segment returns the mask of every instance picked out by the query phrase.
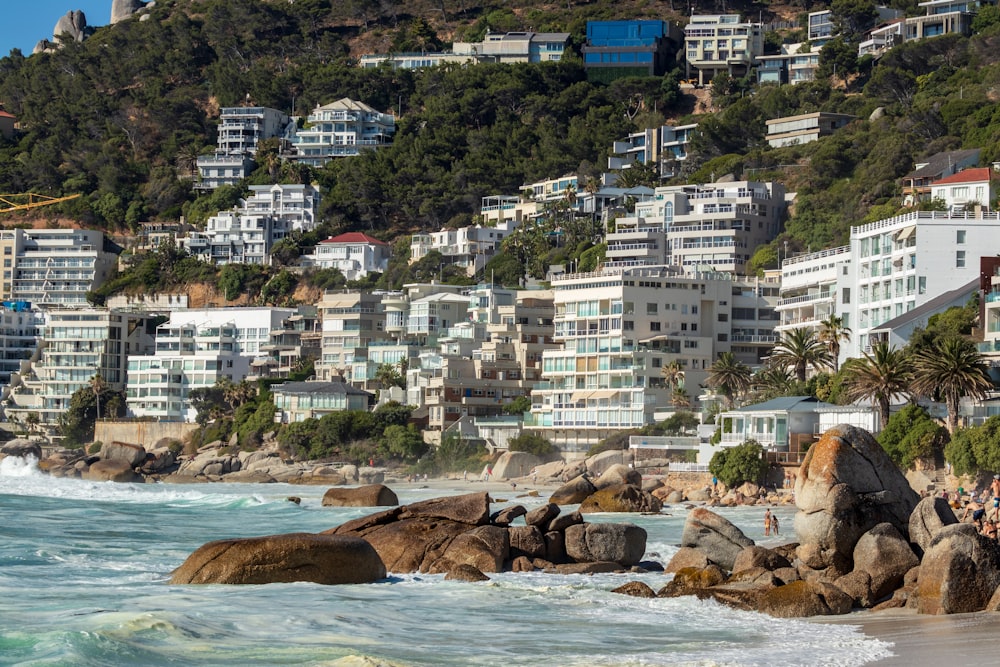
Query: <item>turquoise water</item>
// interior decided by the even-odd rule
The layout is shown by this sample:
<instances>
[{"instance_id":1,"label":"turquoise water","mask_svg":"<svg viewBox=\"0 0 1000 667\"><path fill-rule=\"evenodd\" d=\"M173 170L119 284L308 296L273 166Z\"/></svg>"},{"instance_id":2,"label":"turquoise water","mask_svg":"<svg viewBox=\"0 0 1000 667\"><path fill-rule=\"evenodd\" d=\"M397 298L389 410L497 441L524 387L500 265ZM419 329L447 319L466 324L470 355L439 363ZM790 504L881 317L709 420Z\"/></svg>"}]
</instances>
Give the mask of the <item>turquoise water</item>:
<instances>
[{"instance_id":1,"label":"turquoise water","mask_svg":"<svg viewBox=\"0 0 1000 667\"><path fill-rule=\"evenodd\" d=\"M617 585L639 578L658 590L670 577L662 574L575 576L515 573L492 575L489 583L450 582L437 575L392 574L381 583L350 586L279 584L260 586L168 586L171 571L199 546L214 539L303 531L318 532L371 512L368 508L322 508L323 487L237 484L187 485L128 485L50 478L15 459L3 460L0 471L0 665L60 666L151 665L349 665L362 656L394 665L601 666L638 665L860 665L892 654L890 644L864 636L857 627L774 619L691 598L643 600L609 593ZM603 515L587 520L632 521L648 530L647 558L666 562L677 549L685 513L679 506L663 516ZM761 511L749 508L724 512L752 536L759 537ZM402 504L441 495L442 491L396 489ZM778 510L784 526L792 527L792 511ZM521 498L528 509L544 500ZM285 501L289 495L302 497L301 506ZM476 488L467 484L456 493Z\"/></svg>"}]
</instances>

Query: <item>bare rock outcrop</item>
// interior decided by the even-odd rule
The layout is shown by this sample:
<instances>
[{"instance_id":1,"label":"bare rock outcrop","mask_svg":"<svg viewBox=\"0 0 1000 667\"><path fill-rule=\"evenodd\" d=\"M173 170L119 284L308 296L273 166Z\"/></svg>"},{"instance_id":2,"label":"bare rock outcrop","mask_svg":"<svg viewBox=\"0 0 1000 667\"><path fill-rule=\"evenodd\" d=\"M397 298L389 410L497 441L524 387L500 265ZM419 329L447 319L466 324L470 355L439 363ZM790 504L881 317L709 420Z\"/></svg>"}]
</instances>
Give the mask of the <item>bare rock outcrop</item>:
<instances>
[{"instance_id":1,"label":"bare rock outcrop","mask_svg":"<svg viewBox=\"0 0 1000 667\"><path fill-rule=\"evenodd\" d=\"M132 466L125 461L119 460L98 460L91 464L82 475L83 479L91 481L107 481L123 483L130 483L143 481L142 477L135 472Z\"/></svg>"},{"instance_id":2,"label":"bare rock outcrop","mask_svg":"<svg viewBox=\"0 0 1000 667\"><path fill-rule=\"evenodd\" d=\"M533 455L526 452L506 452L501 455L493 466L493 475L495 479L500 480L519 478L528 476L534 468L542 463L541 459Z\"/></svg>"},{"instance_id":3,"label":"bare rock outcrop","mask_svg":"<svg viewBox=\"0 0 1000 667\"><path fill-rule=\"evenodd\" d=\"M596 488L590 479L586 476L580 475L571 480L560 487L550 497L549 502L559 506L566 505L577 504L582 502L596 491Z\"/></svg>"},{"instance_id":4,"label":"bare rock outcrop","mask_svg":"<svg viewBox=\"0 0 1000 667\"><path fill-rule=\"evenodd\" d=\"M1000 584L1000 545L978 533L972 524L955 524L944 527L938 531L926 550L921 561L917 584L917 611L923 614L943 614L983 611Z\"/></svg>"},{"instance_id":5,"label":"bare rock outcrop","mask_svg":"<svg viewBox=\"0 0 1000 667\"><path fill-rule=\"evenodd\" d=\"M630 524L589 523L570 526L565 531L565 545L567 555L574 560L580 562L608 561L630 566L640 562L645 551L646 543L646 532L637 526Z\"/></svg>"},{"instance_id":6,"label":"bare rock outcrop","mask_svg":"<svg viewBox=\"0 0 1000 667\"><path fill-rule=\"evenodd\" d=\"M927 497L920 500L910 517L908 526L910 541L917 545L922 552L926 550L939 530L945 526L958 523L958 518L946 499L939 496L937 497Z\"/></svg>"},{"instance_id":7,"label":"bare rock outcrop","mask_svg":"<svg viewBox=\"0 0 1000 667\"><path fill-rule=\"evenodd\" d=\"M145 461L147 452L142 445L120 442L112 442L103 444L98 455L101 459L110 460L119 460L124 461L134 468L140 465Z\"/></svg>"},{"instance_id":8,"label":"bare rock outcrop","mask_svg":"<svg viewBox=\"0 0 1000 667\"><path fill-rule=\"evenodd\" d=\"M57 45L66 34L74 41L81 42L86 37L87 31L87 21L84 12L80 10L74 10L59 18L53 29L53 40Z\"/></svg>"},{"instance_id":9,"label":"bare rock outcrop","mask_svg":"<svg viewBox=\"0 0 1000 667\"><path fill-rule=\"evenodd\" d=\"M585 499L581 504L579 511L583 513L606 512L641 512L652 513L659 512L662 508L662 502L650 493L633 484L621 484L600 489Z\"/></svg>"},{"instance_id":10,"label":"bare rock outcrop","mask_svg":"<svg viewBox=\"0 0 1000 667\"><path fill-rule=\"evenodd\" d=\"M605 470L593 483L595 487L598 491L608 488L624 485L633 485L641 488L642 484L642 475L634 469L622 464L614 464Z\"/></svg>"},{"instance_id":11,"label":"bare rock outcrop","mask_svg":"<svg viewBox=\"0 0 1000 667\"><path fill-rule=\"evenodd\" d=\"M905 574L920 562L907 541L892 524L884 523L876 526L861 537L855 547L853 557L855 572L861 571L869 575L872 600L877 601L889 595L902 585Z\"/></svg>"},{"instance_id":12,"label":"bare rock outcrop","mask_svg":"<svg viewBox=\"0 0 1000 667\"><path fill-rule=\"evenodd\" d=\"M0 459L8 456L17 457L25 459L32 457L37 461L42 460L42 451L38 442L26 439L13 439L4 444L0 449Z\"/></svg>"},{"instance_id":13,"label":"bare rock outcrop","mask_svg":"<svg viewBox=\"0 0 1000 667\"><path fill-rule=\"evenodd\" d=\"M352 537L295 533L283 535L214 541L199 547L172 575L170 584L249 584L282 583L303 581L321 584L356 584L373 582L385 577L386 569L375 550L364 540Z\"/></svg>"},{"instance_id":14,"label":"bare rock outcrop","mask_svg":"<svg viewBox=\"0 0 1000 667\"><path fill-rule=\"evenodd\" d=\"M144 3L140 0L113 0L111 10L110 23L113 25L130 17L137 11L143 7Z\"/></svg>"},{"instance_id":15,"label":"bare rock outcrop","mask_svg":"<svg viewBox=\"0 0 1000 667\"><path fill-rule=\"evenodd\" d=\"M796 504L800 511L795 516L794 527L800 543L817 546L813 558L817 556L824 566L833 566L843 574L852 571L853 550L860 536L880 523L888 522L906 536L911 513L919 499L902 474L875 439L865 430L847 425L840 425L829 429L807 453L796 479L795 494Z\"/></svg>"}]
</instances>

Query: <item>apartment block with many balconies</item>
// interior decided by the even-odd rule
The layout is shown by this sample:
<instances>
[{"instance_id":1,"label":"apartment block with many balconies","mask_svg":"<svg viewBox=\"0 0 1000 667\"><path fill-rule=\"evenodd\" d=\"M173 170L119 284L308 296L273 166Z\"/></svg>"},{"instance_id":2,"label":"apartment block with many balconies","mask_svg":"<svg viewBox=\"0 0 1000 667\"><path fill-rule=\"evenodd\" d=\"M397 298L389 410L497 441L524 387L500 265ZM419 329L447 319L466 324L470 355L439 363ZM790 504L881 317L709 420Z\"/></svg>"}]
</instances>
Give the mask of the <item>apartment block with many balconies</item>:
<instances>
[{"instance_id":1,"label":"apartment block with many balconies","mask_svg":"<svg viewBox=\"0 0 1000 667\"><path fill-rule=\"evenodd\" d=\"M363 150L372 150L390 143L395 130L395 119L392 114L380 112L366 104L345 97L332 103L318 107L309 115L304 128L297 131L293 141L294 152L284 156L288 159L318 168L335 158L356 156Z\"/></svg>"},{"instance_id":2,"label":"apartment block with many balconies","mask_svg":"<svg viewBox=\"0 0 1000 667\"><path fill-rule=\"evenodd\" d=\"M763 27L760 23L744 22L738 14L719 15L692 15L688 24L684 29L686 59L689 76L695 74L700 85L708 85L716 75L724 73L734 77L744 76L756 62L757 57L763 55Z\"/></svg>"}]
</instances>

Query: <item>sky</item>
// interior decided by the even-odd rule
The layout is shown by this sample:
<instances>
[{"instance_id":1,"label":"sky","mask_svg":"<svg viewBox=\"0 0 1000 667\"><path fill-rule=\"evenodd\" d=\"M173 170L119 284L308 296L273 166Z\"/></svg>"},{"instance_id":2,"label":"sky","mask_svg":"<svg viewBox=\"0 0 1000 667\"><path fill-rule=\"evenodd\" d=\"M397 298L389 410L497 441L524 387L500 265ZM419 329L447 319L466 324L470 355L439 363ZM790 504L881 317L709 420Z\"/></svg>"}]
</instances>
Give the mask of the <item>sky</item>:
<instances>
[{"instance_id":1,"label":"sky","mask_svg":"<svg viewBox=\"0 0 1000 667\"><path fill-rule=\"evenodd\" d=\"M53 28L60 17L73 10L83 10L89 26L99 27L107 25L110 21L112 0L29 0L25 2L10 0L0 0L2 17L0 21L0 57L7 56L12 48L19 48L27 56L41 39L52 39Z\"/></svg>"}]
</instances>

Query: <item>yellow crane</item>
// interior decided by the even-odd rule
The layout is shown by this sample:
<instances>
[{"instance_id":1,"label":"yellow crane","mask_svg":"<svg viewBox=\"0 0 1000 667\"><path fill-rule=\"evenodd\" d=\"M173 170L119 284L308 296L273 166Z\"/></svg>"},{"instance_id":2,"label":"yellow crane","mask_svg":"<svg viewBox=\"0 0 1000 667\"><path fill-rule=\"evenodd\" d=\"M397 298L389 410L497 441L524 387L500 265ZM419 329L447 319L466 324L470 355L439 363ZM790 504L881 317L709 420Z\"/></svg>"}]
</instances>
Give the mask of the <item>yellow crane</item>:
<instances>
[{"instance_id":1,"label":"yellow crane","mask_svg":"<svg viewBox=\"0 0 1000 667\"><path fill-rule=\"evenodd\" d=\"M0 213L4 213L21 210L27 210L71 200L80 197L80 194L75 194L62 197L52 197L31 193L24 193L22 194L0 194Z\"/></svg>"}]
</instances>

